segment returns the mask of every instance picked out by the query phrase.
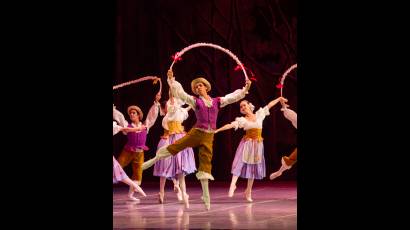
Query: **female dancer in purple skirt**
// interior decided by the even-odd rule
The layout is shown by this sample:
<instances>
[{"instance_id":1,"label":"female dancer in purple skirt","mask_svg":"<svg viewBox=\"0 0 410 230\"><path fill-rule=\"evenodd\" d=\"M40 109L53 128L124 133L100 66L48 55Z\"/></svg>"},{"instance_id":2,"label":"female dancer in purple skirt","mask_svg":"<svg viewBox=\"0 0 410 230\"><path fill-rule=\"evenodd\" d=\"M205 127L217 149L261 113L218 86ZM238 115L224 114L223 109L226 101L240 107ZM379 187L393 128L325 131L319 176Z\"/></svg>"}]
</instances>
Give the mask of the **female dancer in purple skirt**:
<instances>
[{"instance_id":1,"label":"female dancer in purple skirt","mask_svg":"<svg viewBox=\"0 0 410 230\"><path fill-rule=\"evenodd\" d=\"M247 187L245 191L245 196L247 201L252 202L251 193L254 179L263 179L266 175L266 171L264 155L264 150L262 134L262 124L265 117L270 114L269 109L271 108L281 100L286 100L285 98L279 97L264 107L259 109L255 114L253 113L254 107L251 103L245 100L241 101L240 106L240 112L246 116L236 118L233 122L222 127L215 131L215 133L233 128L237 129L242 127L246 132L246 133L239 144L233 161L231 173L233 174L228 196L232 197L236 188L236 183L239 177L248 179Z\"/></svg>"},{"instance_id":2,"label":"female dancer in purple skirt","mask_svg":"<svg viewBox=\"0 0 410 230\"><path fill-rule=\"evenodd\" d=\"M196 171L194 153L192 148L187 148L171 157L159 160L155 163L153 175L160 177L160 183L159 202L164 203L164 190L166 178L174 180L174 190L177 194L178 200L183 201L187 209L190 206L188 201L189 197L186 191L185 176ZM184 102L177 98L175 98L169 93L170 97L165 106L164 110L166 114L162 121L162 125L164 129L164 134L159 141L157 149L172 144L179 139L185 136L184 127L180 124L188 118L188 112L191 107L183 108Z\"/></svg>"}]
</instances>

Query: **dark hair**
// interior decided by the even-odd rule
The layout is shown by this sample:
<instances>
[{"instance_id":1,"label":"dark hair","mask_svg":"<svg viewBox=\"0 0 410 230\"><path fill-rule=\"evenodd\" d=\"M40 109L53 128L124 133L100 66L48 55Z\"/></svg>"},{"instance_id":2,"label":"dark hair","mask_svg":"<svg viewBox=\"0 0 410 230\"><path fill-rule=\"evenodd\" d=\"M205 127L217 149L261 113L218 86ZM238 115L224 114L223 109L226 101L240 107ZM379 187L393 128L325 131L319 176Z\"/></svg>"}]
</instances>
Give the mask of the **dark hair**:
<instances>
[{"instance_id":1,"label":"dark hair","mask_svg":"<svg viewBox=\"0 0 410 230\"><path fill-rule=\"evenodd\" d=\"M253 112L255 108L255 107L252 103L245 99L240 102L242 102L243 101L247 103L250 107L251 112Z\"/></svg>"}]
</instances>

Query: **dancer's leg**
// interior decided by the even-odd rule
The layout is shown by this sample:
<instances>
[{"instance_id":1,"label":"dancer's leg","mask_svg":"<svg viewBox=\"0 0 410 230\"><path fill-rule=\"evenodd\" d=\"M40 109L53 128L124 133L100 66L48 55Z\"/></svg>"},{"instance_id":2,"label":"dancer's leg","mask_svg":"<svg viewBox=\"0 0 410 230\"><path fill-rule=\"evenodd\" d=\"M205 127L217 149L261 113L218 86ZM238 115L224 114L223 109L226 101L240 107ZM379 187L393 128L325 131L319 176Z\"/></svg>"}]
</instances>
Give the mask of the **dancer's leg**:
<instances>
[{"instance_id":1,"label":"dancer's leg","mask_svg":"<svg viewBox=\"0 0 410 230\"><path fill-rule=\"evenodd\" d=\"M186 191L185 175L183 173L178 175L179 182L182 194L182 198L186 209L187 208L188 210L189 206L189 197Z\"/></svg>"},{"instance_id":2,"label":"dancer's leg","mask_svg":"<svg viewBox=\"0 0 410 230\"><path fill-rule=\"evenodd\" d=\"M297 155L297 148L295 148L295 150L291 153L289 157L282 157L281 162L282 163L281 168L277 171L271 174L270 176L270 180L272 180L280 176L283 172L284 171L291 168L296 161Z\"/></svg>"},{"instance_id":3,"label":"dancer's leg","mask_svg":"<svg viewBox=\"0 0 410 230\"><path fill-rule=\"evenodd\" d=\"M235 189L236 189L236 183L239 177L234 175L233 174L232 178L229 191L228 194L229 197L233 197Z\"/></svg>"},{"instance_id":4,"label":"dancer's leg","mask_svg":"<svg viewBox=\"0 0 410 230\"><path fill-rule=\"evenodd\" d=\"M144 161L144 152L136 152L132 155L134 156L132 160L132 169L133 173L132 177L133 181L139 185L141 185L142 179L142 167L141 169L142 164ZM134 191L133 192L130 188L129 194L129 198L133 197Z\"/></svg>"},{"instance_id":5,"label":"dancer's leg","mask_svg":"<svg viewBox=\"0 0 410 230\"><path fill-rule=\"evenodd\" d=\"M208 183L208 179L202 179L200 180L203 192L202 198L204 202L206 210L210 210L210 197Z\"/></svg>"},{"instance_id":6,"label":"dancer's leg","mask_svg":"<svg viewBox=\"0 0 410 230\"><path fill-rule=\"evenodd\" d=\"M153 165L159 160L176 154L184 149L188 147L193 147L197 146L200 142L201 140L199 136L198 138L197 134L195 134L199 132L194 129L191 129L186 135L172 144L167 146L165 146L159 149L158 150L155 157L147 161L142 165L142 169L145 170Z\"/></svg>"},{"instance_id":7,"label":"dancer's leg","mask_svg":"<svg viewBox=\"0 0 410 230\"><path fill-rule=\"evenodd\" d=\"M249 202L252 202L253 201L251 197L252 189L253 184L254 180L253 178L249 178L248 180L247 187L245 191L246 200Z\"/></svg>"},{"instance_id":8,"label":"dancer's leg","mask_svg":"<svg viewBox=\"0 0 410 230\"><path fill-rule=\"evenodd\" d=\"M160 177L160 186L159 199L159 203L161 203L161 205L164 201L164 196L165 192L164 191L166 180L166 178L164 177Z\"/></svg>"},{"instance_id":9,"label":"dancer's leg","mask_svg":"<svg viewBox=\"0 0 410 230\"><path fill-rule=\"evenodd\" d=\"M130 186L130 188L131 188L135 191L139 192L142 196L146 197L146 194L145 193L139 185L131 180L132 179L126 178L122 180L122 182Z\"/></svg>"},{"instance_id":10,"label":"dancer's leg","mask_svg":"<svg viewBox=\"0 0 410 230\"><path fill-rule=\"evenodd\" d=\"M180 187L178 179L174 179L176 178L172 179L172 180L174 184L174 191L176 192L177 198L180 201L182 201L182 196Z\"/></svg>"}]
</instances>

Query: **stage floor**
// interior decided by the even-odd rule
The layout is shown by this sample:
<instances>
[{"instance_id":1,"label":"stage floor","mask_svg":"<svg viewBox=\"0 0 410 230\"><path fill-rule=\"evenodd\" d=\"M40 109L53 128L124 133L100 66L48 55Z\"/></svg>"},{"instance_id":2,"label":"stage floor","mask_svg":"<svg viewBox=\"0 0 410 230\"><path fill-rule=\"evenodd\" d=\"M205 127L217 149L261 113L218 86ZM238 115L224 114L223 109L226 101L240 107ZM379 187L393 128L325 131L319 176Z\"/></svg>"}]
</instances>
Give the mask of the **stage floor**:
<instances>
[{"instance_id":1,"label":"stage floor","mask_svg":"<svg viewBox=\"0 0 410 230\"><path fill-rule=\"evenodd\" d=\"M191 181L187 182L187 192L190 197L190 208L185 210L183 204L178 202L176 195L173 191L172 181L167 181L165 192L165 197L164 204L158 204L158 190L159 183L143 183L142 187L148 196L146 198L138 196L142 201L137 202L128 201L126 195L128 191L128 187L124 186L115 186L113 189L113 229L147 228L180 229L296 229L297 225L297 195L296 182L266 181L255 181L252 194L253 202L250 203L245 200L244 193L246 186L246 180L238 181L234 197L230 198L227 195L230 182L210 182L211 209L207 212L201 198L202 191L199 181Z\"/></svg>"}]
</instances>

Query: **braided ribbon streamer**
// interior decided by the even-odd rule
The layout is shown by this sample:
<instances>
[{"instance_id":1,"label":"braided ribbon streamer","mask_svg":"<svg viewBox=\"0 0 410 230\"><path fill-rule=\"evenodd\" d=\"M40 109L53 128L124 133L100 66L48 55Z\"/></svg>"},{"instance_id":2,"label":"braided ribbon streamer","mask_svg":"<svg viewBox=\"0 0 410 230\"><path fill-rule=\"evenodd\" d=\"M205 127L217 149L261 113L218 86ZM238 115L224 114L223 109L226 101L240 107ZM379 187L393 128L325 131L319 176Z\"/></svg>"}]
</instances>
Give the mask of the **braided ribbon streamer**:
<instances>
[{"instance_id":1,"label":"braided ribbon streamer","mask_svg":"<svg viewBox=\"0 0 410 230\"><path fill-rule=\"evenodd\" d=\"M122 88L122 87L138 83L144 81L148 80L152 80L154 81L153 84L156 84L159 80L160 86L160 88L158 92L160 95L162 91L162 83L161 79L155 76L146 76L141 78L140 78L126 82L113 86L113 90L116 90Z\"/></svg>"},{"instance_id":2,"label":"braided ribbon streamer","mask_svg":"<svg viewBox=\"0 0 410 230\"><path fill-rule=\"evenodd\" d=\"M282 75L279 86L280 90L280 93L282 97L283 95L283 91L284 81L287 76L292 70L297 68L297 64L295 64L293 65L287 69L283 75Z\"/></svg>"},{"instance_id":3,"label":"braided ribbon streamer","mask_svg":"<svg viewBox=\"0 0 410 230\"><path fill-rule=\"evenodd\" d=\"M220 50L221 51L227 54L234 59L237 64L241 67L242 71L244 74L246 80L249 80L244 66L242 63L235 54L234 54L229 50L218 45L210 43L196 43L186 47L180 51L173 55L173 59L174 59L169 69L170 70L172 71L173 66L177 61L181 60L182 55L188 51L195 48L202 47L209 47Z\"/></svg>"}]
</instances>

